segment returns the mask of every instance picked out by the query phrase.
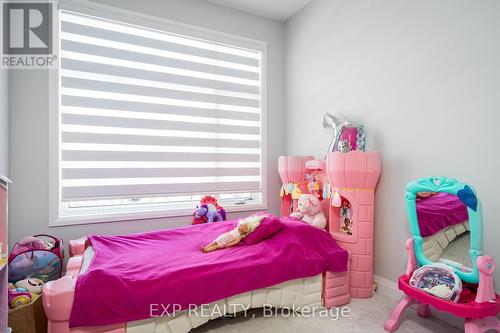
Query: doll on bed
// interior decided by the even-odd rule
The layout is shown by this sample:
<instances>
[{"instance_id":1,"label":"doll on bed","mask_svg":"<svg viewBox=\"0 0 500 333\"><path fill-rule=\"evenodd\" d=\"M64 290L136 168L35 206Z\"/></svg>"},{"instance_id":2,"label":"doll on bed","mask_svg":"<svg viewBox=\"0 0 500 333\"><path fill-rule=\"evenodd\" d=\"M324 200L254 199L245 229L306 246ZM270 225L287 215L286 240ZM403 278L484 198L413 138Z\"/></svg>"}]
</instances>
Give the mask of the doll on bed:
<instances>
[{"instance_id":1,"label":"doll on bed","mask_svg":"<svg viewBox=\"0 0 500 333\"><path fill-rule=\"evenodd\" d=\"M260 224L264 216L251 216L246 218L239 221L236 227L232 230L224 233L218 236L214 241L207 245L201 248L202 252L206 253L214 251L218 249L231 247L236 245L245 237L256 229Z\"/></svg>"}]
</instances>

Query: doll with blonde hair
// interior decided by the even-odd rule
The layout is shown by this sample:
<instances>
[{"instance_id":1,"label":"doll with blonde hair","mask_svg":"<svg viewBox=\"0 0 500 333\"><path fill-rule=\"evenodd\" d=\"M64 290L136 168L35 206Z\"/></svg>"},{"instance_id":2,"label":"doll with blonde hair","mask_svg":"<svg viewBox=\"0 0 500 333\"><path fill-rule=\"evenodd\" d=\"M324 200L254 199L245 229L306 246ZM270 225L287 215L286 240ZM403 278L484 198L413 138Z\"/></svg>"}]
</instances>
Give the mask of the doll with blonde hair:
<instances>
[{"instance_id":1,"label":"doll with blonde hair","mask_svg":"<svg viewBox=\"0 0 500 333\"><path fill-rule=\"evenodd\" d=\"M236 245L245 237L256 229L264 218L264 216L251 216L244 219L241 219L233 230L226 232L217 237L214 241L201 248L202 252L206 253L214 251L218 249L231 247Z\"/></svg>"}]
</instances>

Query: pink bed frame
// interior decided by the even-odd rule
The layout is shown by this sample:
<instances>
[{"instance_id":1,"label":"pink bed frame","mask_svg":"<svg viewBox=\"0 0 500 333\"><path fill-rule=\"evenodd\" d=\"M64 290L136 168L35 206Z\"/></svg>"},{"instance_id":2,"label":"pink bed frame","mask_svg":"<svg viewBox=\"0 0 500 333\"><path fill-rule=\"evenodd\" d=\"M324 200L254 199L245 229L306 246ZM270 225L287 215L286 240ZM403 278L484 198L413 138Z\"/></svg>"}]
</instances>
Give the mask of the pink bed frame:
<instances>
[{"instance_id":1,"label":"pink bed frame","mask_svg":"<svg viewBox=\"0 0 500 333\"><path fill-rule=\"evenodd\" d=\"M327 308L349 303L352 297L366 298L372 296L373 290L373 222L374 192L380 173L380 154L355 151L346 154L340 153L333 153L329 155L326 161L316 161L311 157L279 157L279 174L285 184L289 182L301 182L305 179L306 163L309 170L316 170L321 176L321 183L329 182L342 190L341 194L352 203L354 227L352 237L338 231L338 212L329 204L328 200L323 200L323 208L329 219L329 230L338 243L349 251L349 263L347 271L338 273L325 272L323 276L323 292L324 304ZM83 261L83 253L89 241L85 238L69 241L69 248L70 258L67 264L66 273L62 278L46 283L43 290L43 302L48 321L48 333L126 333L126 323L97 327L87 327L69 328L69 320L73 303L75 286ZM281 214L289 216L289 207L294 204L289 196L283 196Z\"/></svg>"}]
</instances>

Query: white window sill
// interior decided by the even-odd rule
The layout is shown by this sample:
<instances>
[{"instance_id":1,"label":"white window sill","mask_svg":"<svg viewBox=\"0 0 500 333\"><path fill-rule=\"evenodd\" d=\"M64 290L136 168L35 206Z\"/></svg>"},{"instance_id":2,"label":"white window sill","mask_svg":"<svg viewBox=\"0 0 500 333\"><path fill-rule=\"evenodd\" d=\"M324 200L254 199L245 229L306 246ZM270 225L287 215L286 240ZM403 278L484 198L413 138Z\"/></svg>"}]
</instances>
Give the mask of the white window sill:
<instances>
[{"instance_id":1,"label":"white window sill","mask_svg":"<svg viewBox=\"0 0 500 333\"><path fill-rule=\"evenodd\" d=\"M116 222L120 222L138 220L156 219L165 218L182 217L193 216L194 207L191 209L168 210L146 211L116 213L116 212L105 214L97 214L91 215L87 214L83 215L68 216L60 217L49 222L49 227L56 227L76 225L101 223ZM263 210L267 210L267 205L263 203L257 204L248 204L231 206L226 208L226 213L249 212Z\"/></svg>"}]
</instances>

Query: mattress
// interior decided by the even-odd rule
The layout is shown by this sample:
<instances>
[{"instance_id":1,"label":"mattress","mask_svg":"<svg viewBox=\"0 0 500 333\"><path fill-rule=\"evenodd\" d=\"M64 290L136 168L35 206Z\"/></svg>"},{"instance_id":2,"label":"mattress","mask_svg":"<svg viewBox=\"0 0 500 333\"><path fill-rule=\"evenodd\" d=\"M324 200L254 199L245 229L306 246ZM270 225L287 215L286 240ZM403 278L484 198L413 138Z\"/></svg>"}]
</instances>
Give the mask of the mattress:
<instances>
[{"instance_id":1,"label":"mattress","mask_svg":"<svg viewBox=\"0 0 500 333\"><path fill-rule=\"evenodd\" d=\"M185 333L209 321L217 318L221 316L231 314L245 310L267 307L300 309L301 307L316 308L322 307L322 274L312 277L288 281L271 287L259 289L230 297L209 304L205 307L190 311L187 310L178 312L173 315L165 316L137 321L127 322L126 327L126 333ZM80 274L84 273L88 268L93 257L94 253L93 246L88 246L83 255L83 261Z\"/></svg>"},{"instance_id":2,"label":"mattress","mask_svg":"<svg viewBox=\"0 0 500 333\"><path fill-rule=\"evenodd\" d=\"M240 310L266 307L299 309L305 307L319 309L322 305L322 275L318 275L313 277L288 281L275 286L256 290L227 298L216 302L210 303L207 307L197 311L182 311L170 316L166 316L127 323L126 328L126 333L185 333L213 319L219 318L222 310L226 310L223 314L231 314Z\"/></svg>"}]
</instances>

